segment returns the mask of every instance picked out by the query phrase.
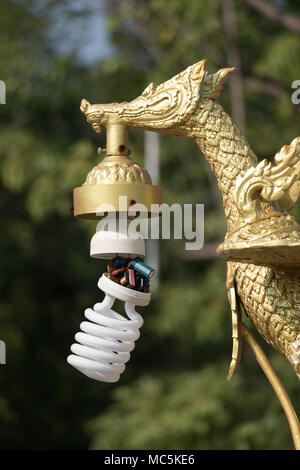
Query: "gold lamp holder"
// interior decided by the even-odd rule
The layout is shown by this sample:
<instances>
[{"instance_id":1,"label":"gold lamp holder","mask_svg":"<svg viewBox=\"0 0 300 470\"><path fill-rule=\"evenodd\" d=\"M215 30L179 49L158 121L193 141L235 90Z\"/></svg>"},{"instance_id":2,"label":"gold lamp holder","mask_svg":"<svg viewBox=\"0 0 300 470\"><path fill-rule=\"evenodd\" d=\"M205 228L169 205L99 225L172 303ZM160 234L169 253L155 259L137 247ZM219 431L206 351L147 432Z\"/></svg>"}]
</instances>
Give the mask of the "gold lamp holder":
<instances>
[{"instance_id":1,"label":"gold lamp holder","mask_svg":"<svg viewBox=\"0 0 300 470\"><path fill-rule=\"evenodd\" d=\"M107 157L90 171L84 184L74 190L74 216L96 219L100 203L112 204L119 211L119 195L126 195L128 207L135 202L144 204L150 213L151 204L162 203L162 189L152 185L149 173L128 157L128 128L133 127L173 136L189 138L195 142L210 165L222 194L228 229L224 242L218 247L218 252L227 262L227 287L232 319L232 358L229 370L228 381L232 377L240 361L243 342L248 345L272 386L286 414L296 447L300 450L300 426L295 412L284 388L255 339L242 321L243 309L261 336L287 359L300 380L300 227L296 220L288 213L300 198L300 135L275 155L274 162L263 161L259 162L247 141L217 100L229 75L233 72L235 68L223 68L214 73L206 71L206 60L201 60L159 85L152 83L136 98L129 102L101 104L92 104L84 99L81 104L81 110L95 131L99 133L103 124L107 129Z\"/></svg>"},{"instance_id":2,"label":"gold lamp holder","mask_svg":"<svg viewBox=\"0 0 300 470\"><path fill-rule=\"evenodd\" d=\"M128 127L114 118L109 119L106 125L107 133L107 140L106 157L88 173L85 183L81 186L74 189L73 196L74 216L88 219L100 219L103 212L103 207L112 207L118 213L124 210L124 205L120 206L120 196L124 197L127 205L126 210L128 211L129 207L135 204L142 204L146 207L148 214L151 212L151 206L155 204L161 205L162 201L162 189L160 186L152 185L151 177L146 169L143 168L129 157L128 138Z\"/></svg>"}]
</instances>

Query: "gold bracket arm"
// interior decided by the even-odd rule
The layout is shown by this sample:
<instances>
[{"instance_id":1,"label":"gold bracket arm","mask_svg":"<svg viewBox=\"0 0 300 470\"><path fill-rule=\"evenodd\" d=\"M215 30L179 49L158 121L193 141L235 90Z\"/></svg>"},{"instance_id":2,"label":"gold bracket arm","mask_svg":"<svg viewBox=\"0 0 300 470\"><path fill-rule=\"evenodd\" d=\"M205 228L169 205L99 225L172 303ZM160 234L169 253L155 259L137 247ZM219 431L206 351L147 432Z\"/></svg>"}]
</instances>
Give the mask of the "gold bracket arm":
<instances>
[{"instance_id":1,"label":"gold bracket arm","mask_svg":"<svg viewBox=\"0 0 300 470\"><path fill-rule=\"evenodd\" d=\"M117 122L111 122L109 121L106 126L107 132L106 136L107 140L106 145L106 153L107 157L112 156L128 156L129 152L128 145L128 128L124 124Z\"/></svg>"},{"instance_id":2,"label":"gold bracket arm","mask_svg":"<svg viewBox=\"0 0 300 470\"><path fill-rule=\"evenodd\" d=\"M227 264L227 276L226 285L228 292L228 299L231 307L232 321L232 357L227 378L228 381L230 381L234 374L239 364L241 358L242 350L242 340L240 331L241 315L239 301L237 297L235 285L235 274L236 270L233 266L229 261Z\"/></svg>"},{"instance_id":3,"label":"gold bracket arm","mask_svg":"<svg viewBox=\"0 0 300 470\"><path fill-rule=\"evenodd\" d=\"M300 426L298 418L288 395L284 387L262 349L248 328L241 321L241 335L256 359L270 383L286 415L296 450L300 450Z\"/></svg>"},{"instance_id":4,"label":"gold bracket arm","mask_svg":"<svg viewBox=\"0 0 300 470\"><path fill-rule=\"evenodd\" d=\"M240 309L236 295L235 287L231 287L228 294L230 300L232 316L232 357L227 378L228 381L230 381L236 370L239 364L241 358L242 348L242 343L240 331L240 321L241 323L240 314Z\"/></svg>"}]
</instances>

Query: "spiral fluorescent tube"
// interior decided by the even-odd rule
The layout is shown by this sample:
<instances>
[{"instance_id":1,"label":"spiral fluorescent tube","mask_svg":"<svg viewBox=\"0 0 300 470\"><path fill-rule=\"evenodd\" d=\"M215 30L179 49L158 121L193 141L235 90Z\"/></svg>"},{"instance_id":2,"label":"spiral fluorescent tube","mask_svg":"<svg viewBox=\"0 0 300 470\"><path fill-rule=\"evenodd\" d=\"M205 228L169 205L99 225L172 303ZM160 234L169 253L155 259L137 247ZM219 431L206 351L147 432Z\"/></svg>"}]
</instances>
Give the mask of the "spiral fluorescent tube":
<instances>
[{"instance_id":1,"label":"spiral fluorescent tube","mask_svg":"<svg viewBox=\"0 0 300 470\"><path fill-rule=\"evenodd\" d=\"M75 336L77 342L71 346L71 350L74 354L70 355L67 359L68 363L72 365L89 377L104 382L118 382L120 375L125 369L125 364L130 358L130 352L135 348L135 341L139 338L140 334L139 329L143 323L142 317L136 312L133 304L125 302L125 311L130 320L126 319L112 309L115 298L107 294L103 301L95 305L93 309L89 308L85 310L85 317L90 321L85 321L81 323L80 328L82 332L78 332Z\"/></svg>"},{"instance_id":2,"label":"spiral fluorescent tube","mask_svg":"<svg viewBox=\"0 0 300 470\"><path fill-rule=\"evenodd\" d=\"M84 314L87 319L80 324L80 331L75 336L76 341L71 347L72 354L67 357L67 362L92 379L105 382L117 382L125 369L125 365L130 358L130 354L135 346L135 342L140 336L139 328L143 325L143 320L140 314L136 312L135 307L149 305L152 294L128 288L110 279L108 273L104 273L99 279L98 286L105 294L103 301L94 305L93 309L89 308L85 310ZM122 256L133 259L137 257L145 258L145 241L141 238L131 238L122 225L118 225L116 231L97 230L91 241L90 253L92 257L99 258L112 259L117 253ZM127 318L112 309L116 299L122 301Z\"/></svg>"},{"instance_id":3,"label":"spiral fluorescent tube","mask_svg":"<svg viewBox=\"0 0 300 470\"><path fill-rule=\"evenodd\" d=\"M75 335L76 342L71 347L72 354L68 356L67 362L89 377L96 380L106 382L118 382L120 375L125 369L125 364L130 358L130 352L135 348L135 342L140 336L139 328L143 325L143 320L140 314L135 311L135 305L149 305L151 294L131 290L116 283L108 278L107 273L104 273L100 279L98 285L106 294L103 301L95 305L93 309L89 308L85 310L85 316L88 321L83 321L80 326L81 331ZM124 306L128 319L124 317L112 309L114 303L117 298L124 302Z\"/></svg>"}]
</instances>

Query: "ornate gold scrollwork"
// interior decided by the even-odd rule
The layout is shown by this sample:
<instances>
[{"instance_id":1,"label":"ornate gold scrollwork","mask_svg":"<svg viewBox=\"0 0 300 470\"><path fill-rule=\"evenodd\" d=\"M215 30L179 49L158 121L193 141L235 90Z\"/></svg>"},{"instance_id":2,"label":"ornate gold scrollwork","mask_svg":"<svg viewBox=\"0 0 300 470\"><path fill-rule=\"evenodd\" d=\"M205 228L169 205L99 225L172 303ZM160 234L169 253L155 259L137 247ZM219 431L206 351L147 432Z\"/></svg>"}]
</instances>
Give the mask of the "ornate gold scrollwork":
<instances>
[{"instance_id":1,"label":"ornate gold scrollwork","mask_svg":"<svg viewBox=\"0 0 300 470\"><path fill-rule=\"evenodd\" d=\"M261 217L260 206L257 204L259 196L263 201L270 202L278 202L283 209L287 208L287 203L280 204L280 200L284 199L289 193L293 194L294 203L297 198L294 194L300 176L300 137L296 137L290 144L283 146L279 152L274 156L275 165L265 159L256 166L251 168L243 175L238 176L236 183L235 200L239 212L246 222L250 223Z\"/></svg>"}]
</instances>

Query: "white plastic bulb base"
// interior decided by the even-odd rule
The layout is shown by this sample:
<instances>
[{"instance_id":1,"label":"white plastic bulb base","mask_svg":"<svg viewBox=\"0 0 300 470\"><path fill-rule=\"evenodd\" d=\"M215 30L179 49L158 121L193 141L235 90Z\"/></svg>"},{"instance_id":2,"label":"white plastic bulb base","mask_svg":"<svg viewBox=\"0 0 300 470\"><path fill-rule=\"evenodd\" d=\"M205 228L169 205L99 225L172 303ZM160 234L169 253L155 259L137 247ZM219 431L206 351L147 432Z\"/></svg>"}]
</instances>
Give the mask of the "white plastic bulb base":
<instances>
[{"instance_id":1,"label":"white plastic bulb base","mask_svg":"<svg viewBox=\"0 0 300 470\"><path fill-rule=\"evenodd\" d=\"M137 233L133 236L128 235L128 222L127 218L122 218L115 221L115 228L110 228L109 223L106 231L100 224L91 241L90 248L90 255L95 258L110 259L114 257L117 254L127 258L145 257L145 242L141 235Z\"/></svg>"},{"instance_id":2,"label":"white plastic bulb base","mask_svg":"<svg viewBox=\"0 0 300 470\"><path fill-rule=\"evenodd\" d=\"M94 305L93 309L89 308L85 310L85 316L88 321L81 322L80 329L82 330L75 335L76 342L71 347L72 354L68 356L67 362L79 370L87 376L93 379L104 382L118 382L120 375L125 369L125 364L130 358L130 354L135 346L135 342L140 336L139 328L143 325L143 320L140 314L135 310L135 306L145 306L149 304L151 299L151 294L139 292L120 285L108 278L108 274L106 273L101 276L98 283L98 287L106 294L103 301ZM124 317L112 309L114 303L117 298L124 302L124 308L128 319Z\"/></svg>"}]
</instances>

